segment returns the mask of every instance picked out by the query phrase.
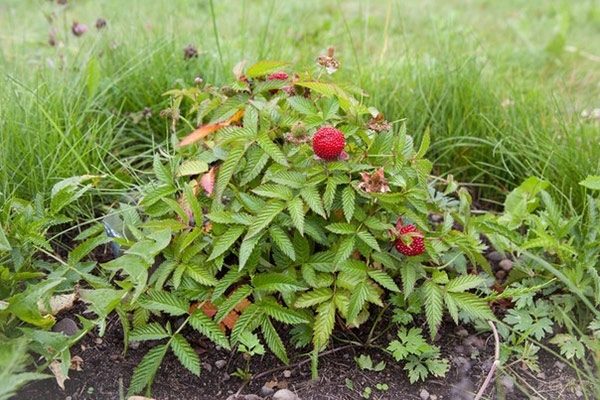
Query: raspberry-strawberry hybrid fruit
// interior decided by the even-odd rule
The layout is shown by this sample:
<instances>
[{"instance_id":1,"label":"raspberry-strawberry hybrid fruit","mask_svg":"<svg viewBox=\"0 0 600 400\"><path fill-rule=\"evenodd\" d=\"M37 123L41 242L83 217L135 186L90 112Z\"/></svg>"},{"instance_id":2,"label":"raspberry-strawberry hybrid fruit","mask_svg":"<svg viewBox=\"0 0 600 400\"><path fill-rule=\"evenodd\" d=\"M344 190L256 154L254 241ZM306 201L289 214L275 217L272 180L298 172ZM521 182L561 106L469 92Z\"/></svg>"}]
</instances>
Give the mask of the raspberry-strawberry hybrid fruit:
<instances>
[{"instance_id":1,"label":"raspberry-strawberry hybrid fruit","mask_svg":"<svg viewBox=\"0 0 600 400\"><path fill-rule=\"evenodd\" d=\"M344 149L345 143L345 138L342 132L332 127L321 127L314 135L312 145L314 153L319 157L325 160L333 160L338 158Z\"/></svg>"},{"instance_id":2,"label":"raspberry-strawberry hybrid fruit","mask_svg":"<svg viewBox=\"0 0 600 400\"><path fill-rule=\"evenodd\" d=\"M288 74L282 71L278 71L280 72L276 72L269 75L267 79L270 80L287 80L289 76L288 75Z\"/></svg>"},{"instance_id":3,"label":"raspberry-strawberry hybrid fruit","mask_svg":"<svg viewBox=\"0 0 600 400\"><path fill-rule=\"evenodd\" d=\"M396 250L405 256L416 256L425 253L424 238L422 232L417 229L415 225L410 224L399 227L397 234L398 236L395 243Z\"/></svg>"}]
</instances>

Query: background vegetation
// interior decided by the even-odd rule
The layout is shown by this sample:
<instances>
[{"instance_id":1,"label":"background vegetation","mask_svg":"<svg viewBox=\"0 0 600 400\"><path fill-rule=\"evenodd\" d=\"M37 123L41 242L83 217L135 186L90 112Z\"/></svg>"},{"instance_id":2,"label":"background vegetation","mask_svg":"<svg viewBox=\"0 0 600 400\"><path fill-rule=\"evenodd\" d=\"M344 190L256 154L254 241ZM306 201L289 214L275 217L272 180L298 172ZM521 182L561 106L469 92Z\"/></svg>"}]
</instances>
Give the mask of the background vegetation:
<instances>
[{"instance_id":1,"label":"background vegetation","mask_svg":"<svg viewBox=\"0 0 600 400\"><path fill-rule=\"evenodd\" d=\"M580 205L585 194L577 183L587 175L599 173L600 153L598 125L593 118L581 118L581 113L596 108L599 95L600 9L595 1L446 1L314 1L290 2L262 1L216 2L212 10L209 2L185 1L129 1L125 11L121 1L72 1L66 6L42 0L7 0L0 3L0 65L3 81L0 93L0 177L2 198L14 192L26 198L39 191L46 192L59 178L86 173L107 173L118 188L132 181L132 173L157 145L166 144L167 123L158 115L168 100L160 94L181 82L189 83L197 76L218 84L229 78L232 67L240 60L283 59L301 66L310 65L327 46L334 45L343 66L342 72L370 95L369 100L393 120L406 118L410 133L419 135L428 127L434 140L430 155L441 174L454 174L459 180L481 187L483 200L501 201L503 193L532 174L546 178L567 198ZM70 33L73 20L89 25L89 32L78 38ZM184 60L183 48L190 43L198 49L199 57ZM107 28L97 32L93 25L98 16L108 20ZM57 46L48 46L49 31L54 30ZM150 107L153 115L148 119L139 118L145 107Z\"/></svg>"}]
</instances>

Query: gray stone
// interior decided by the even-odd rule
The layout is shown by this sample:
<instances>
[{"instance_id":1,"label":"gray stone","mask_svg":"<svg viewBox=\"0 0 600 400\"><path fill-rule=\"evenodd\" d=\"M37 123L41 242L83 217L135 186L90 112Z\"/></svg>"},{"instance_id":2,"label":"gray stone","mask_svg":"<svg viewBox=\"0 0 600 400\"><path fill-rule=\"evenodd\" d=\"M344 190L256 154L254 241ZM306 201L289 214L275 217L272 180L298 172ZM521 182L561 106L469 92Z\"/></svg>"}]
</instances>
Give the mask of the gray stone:
<instances>
[{"instance_id":1,"label":"gray stone","mask_svg":"<svg viewBox=\"0 0 600 400\"><path fill-rule=\"evenodd\" d=\"M275 393L272 398L274 400L300 400L298 396L293 392L287 389L281 389L276 392Z\"/></svg>"},{"instance_id":2,"label":"gray stone","mask_svg":"<svg viewBox=\"0 0 600 400\"><path fill-rule=\"evenodd\" d=\"M275 391L275 390L269 386L263 385L260 392L262 396L269 396L276 392Z\"/></svg>"},{"instance_id":3,"label":"gray stone","mask_svg":"<svg viewBox=\"0 0 600 400\"><path fill-rule=\"evenodd\" d=\"M212 366L211 364L207 362L204 362L201 364L203 369L210 373L211 371L212 373Z\"/></svg>"},{"instance_id":4,"label":"gray stone","mask_svg":"<svg viewBox=\"0 0 600 400\"><path fill-rule=\"evenodd\" d=\"M497 251L491 251L487 256L487 258L491 261L495 262L499 262L505 258L503 254Z\"/></svg>"},{"instance_id":5,"label":"gray stone","mask_svg":"<svg viewBox=\"0 0 600 400\"><path fill-rule=\"evenodd\" d=\"M501 384L503 385L506 391L506 392L511 393L514 391L514 382L513 378L508 375L503 375L500 379Z\"/></svg>"},{"instance_id":6,"label":"gray stone","mask_svg":"<svg viewBox=\"0 0 600 400\"><path fill-rule=\"evenodd\" d=\"M215 362L215 366L220 369L224 368L227 364L227 362L228 361L220 359L222 360L218 360Z\"/></svg>"},{"instance_id":7,"label":"gray stone","mask_svg":"<svg viewBox=\"0 0 600 400\"><path fill-rule=\"evenodd\" d=\"M67 336L72 336L77 333L79 329L75 321L70 318L64 318L59 321L53 326L52 331L56 332L60 332Z\"/></svg>"},{"instance_id":8,"label":"gray stone","mask_svg":"<svg viewBox=\"0 0 600 400\"><path fill-rule=\"evenodd\" d=\"M509 271L513 268L513 261L512 261L508 259L502 259L504 260L500 261L499 265L503 270L508 272Z\"/></svg>"},{"instance_id":9,"label":"gray stone","mask_svg":"<svg viewBox=\"0 0 600 400\"><path fill-rule=\"evenodd\" d=\"M426 389L422 389L419 394L420 399L425 400L429 399L430 395L428 391Z\"/></svg>"},{"instance_id":10,"label":"gray stone","mask_svg":"<svg viewBox=\"0 0 600 400\"><path fill-rule=\"evenodd\" d=\"M293 373L289 370L284 370L283 372L283 376L286 378L290 378L292 374Z\"/></svg>"}]
</instances>

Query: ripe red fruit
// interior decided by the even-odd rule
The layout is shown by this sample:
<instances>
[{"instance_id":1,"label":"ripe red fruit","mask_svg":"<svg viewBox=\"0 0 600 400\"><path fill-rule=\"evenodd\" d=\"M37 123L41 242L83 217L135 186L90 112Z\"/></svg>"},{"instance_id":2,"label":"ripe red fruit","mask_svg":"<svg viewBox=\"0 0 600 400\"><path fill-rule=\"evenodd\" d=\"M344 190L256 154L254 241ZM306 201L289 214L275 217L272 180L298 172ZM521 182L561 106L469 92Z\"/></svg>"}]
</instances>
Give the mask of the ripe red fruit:
<instances>
[{"instance_id":1,"label":"ripe red fruit","mask_svg":"<svg viewBox=\"0 0 600 400\"><path fill-rule=\"evenodd\" d=\"M314 135L312 145L314 153L319 157L325 160L333 160L338 158L341 154L345 145L345 138L342 132L332 127L321 127Z\"/></svg>"},{"instance_id":2,"label":"ripe red fruit","mask_svg":"<svg viewBox=\"0 0 600 400\"><path fill-rule=\"evenodd\" d=\"M269 75L267 79L270 80L287 80L289 76L288 75L288 74L282 71L278 71L280 72L276 72Z\"/></svg>"},{"instance_id":3,"label":"ripe red fruit","mask_svg":"<svg viewBox=\"0 0 600 400\"><path fill-rule=\"evenodd\" d=\"M400 227L398 231L398 237L395 243L396 250L405 256L416 256L425 253L424 238L422 232L415 227L415 225L409 224Z\"/></svg>"}]
</instances>

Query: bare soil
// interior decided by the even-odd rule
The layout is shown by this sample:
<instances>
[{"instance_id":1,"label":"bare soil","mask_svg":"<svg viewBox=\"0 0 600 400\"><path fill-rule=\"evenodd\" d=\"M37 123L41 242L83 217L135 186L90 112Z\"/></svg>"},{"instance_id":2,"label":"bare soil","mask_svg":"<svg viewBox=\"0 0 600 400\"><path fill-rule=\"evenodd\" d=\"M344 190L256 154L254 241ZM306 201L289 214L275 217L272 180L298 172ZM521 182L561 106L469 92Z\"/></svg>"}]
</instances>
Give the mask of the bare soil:
<instances>
[{"instance_id":1,"label":"bare soil","mask_svg":"<svg viewBox=\"0 0 600 400\"><path fill-rule=\"evenodd\" d=\"M202 360L202 372L199 378L192 375L180 365L173 354L169 353L160 368L152 389L153 398L159 400L211 400L235 398L242 400L257 398L244 396L252 393L264 399L271 399L270 395L265 396L261 389L267 382L276 389L286 388L296 393L301 400L334 399L363 399L362 394L368 386L371 390L370 399L435 399L462 400L472 399L484 380L493 361L493 339L473 334L446 322L437 342L452 365L445 379L429 379L425 382L410 384L402 365L377 348L364 348L340 343L329 349L320 357L318 381L311 380L309 363L306 355L290 349L291 362L287 367L271 355L251 359L250 369L255 378L246 384L233 374L237 368L244 368L246 362L241 356L215 346L192 331L186 333ZM142 343L136 348L130 348L124 357L121 325L115 317L110 322L103 338L90 334L71 350L83 360L82 371L72 370L63 392L52 379L31 383L15 399L32 400L99 400L124 398L133 370L153 343ZM547 354L542 354L540 361L543 373L536 375L515 366L517 378L499 372L487 391L487 399L503 399L510 400L534 398L560 400L577 399L577 381L574 373ZM369 354L375 363L385 360L386 368L379 372L361 370L353 359L361 354ZM385 383L390 388L385 391L378 390L375 385ZM391 332L387 338L382 338L382 345L392 339ZM536 398L529 395L537 392Z\"/></svg>"}]
</instances>

